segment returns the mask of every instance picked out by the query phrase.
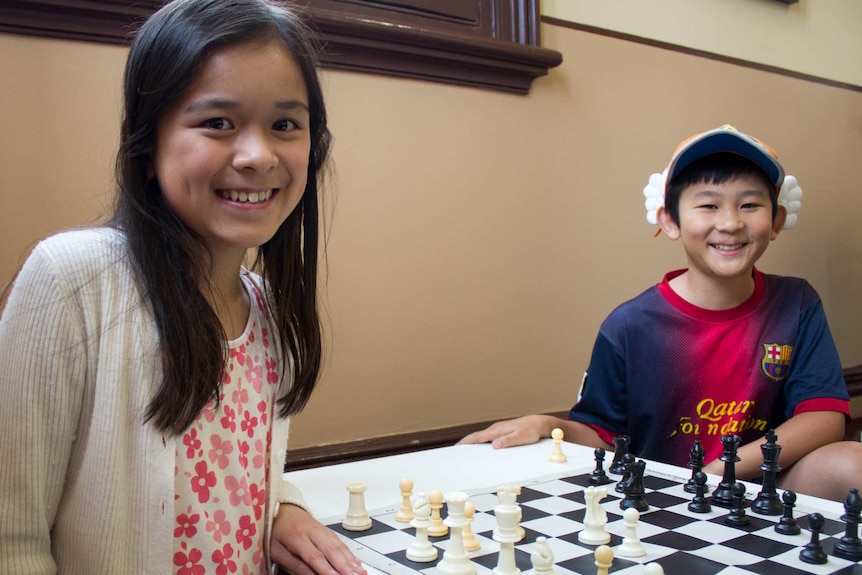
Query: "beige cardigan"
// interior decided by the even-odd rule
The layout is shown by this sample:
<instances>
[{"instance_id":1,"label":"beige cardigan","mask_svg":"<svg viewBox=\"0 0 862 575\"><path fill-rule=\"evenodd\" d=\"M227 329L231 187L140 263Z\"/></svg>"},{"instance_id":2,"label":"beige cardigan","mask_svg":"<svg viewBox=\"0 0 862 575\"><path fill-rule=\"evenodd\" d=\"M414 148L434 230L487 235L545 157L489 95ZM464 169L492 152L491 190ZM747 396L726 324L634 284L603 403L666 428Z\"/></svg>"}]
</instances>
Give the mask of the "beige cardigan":
<instances>
[{"instance_id":1,"label":"beige cardigan","mask_svg":"<svg viewBox=\"0 0 862 575\"><path fill-rule=\"evenodd\" d=\"M161 377L157 333L148 307L142 304L126 254L123 234L103 228L62 233L43 241L34 250L19 274L0 321L0 574L20 574L168 574L172 573L175 442L143 422L143 413ZM281 501L303 505L300 493L275 471L284 468L289 422L278 418L273 425L271 458L272 482L268 490L269 522L264 545L268 552L271 522Z\"/></svg>"}]
</instances>

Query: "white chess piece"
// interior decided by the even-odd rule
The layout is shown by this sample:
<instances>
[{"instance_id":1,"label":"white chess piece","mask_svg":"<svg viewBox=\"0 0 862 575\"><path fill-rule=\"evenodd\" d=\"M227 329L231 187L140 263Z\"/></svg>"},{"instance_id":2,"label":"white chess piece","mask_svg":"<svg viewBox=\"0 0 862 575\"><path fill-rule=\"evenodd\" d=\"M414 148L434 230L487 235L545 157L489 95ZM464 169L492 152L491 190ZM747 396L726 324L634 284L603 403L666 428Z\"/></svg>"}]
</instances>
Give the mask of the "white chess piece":
<instances>
[{"instance_id":1,"label":"white chess piece","mask_svg":"<svg viewBox=\"0 0 862 575\"><path fill-rule=\"evenodd\" d=\"M449 527L450 533L449 546L445 551L441 560L437 565L437 570L444 575L475 575L476 567L470 560L464 547L462 535L462 529L469 524L469 520L465 516L465 505L469 496L462 492L455 492L445 495L448 513L443 523Z\"/></svg>"},{"instance_id":2,"label":"white chess piece","mask_svg":"<svg viewBox=\"0 0 862 575\"><path fill-rule=\"evenodd\" d=\"M500 503L493 509L498 524L493 533L493 539L500 543L497 566L493 570L493 575L520 575L520 570L516 565L515 559L514 544L521 539L518 528L521 517L521 509L515 502L515 493L511 487L501 487L498 491L498 499Z\"/></svg>"},{"instance_id":3,"label":"white chess piece","mask_svg":"<svg viewBox=\"0 0 862 575\"><path fill-rule=\"evenodd\" d=\"M601 506L600 501L607 496L607 489L590 486L585 490L586 513L584 521L585 528L578 533L578 540L583 543L590 545L601 545L610 542L610 534L605 531L605 526L608 520L606 510Z\"/></svg>"},{"instance_id":4,"label":"white chess piece","mask_svg":"<svg viewBox=\"0 0 862 575\"><path fill-rule=\"evenodd\" d=\"M342 523L342 527L346 530L353 531L363 531L371 528L372 522L365 507L364 496L367 486L364 482L349 482L347 488L349 495L349 501L347 514Z\"/></svg>"},{"instance_id":5,"label":"white chess piece","mask_svg":"<svg viewBox=\"0 0 862 575\"><path fill-rule=\"evenodd\" d=\"M612 565L613 557L613 552L611 548L605 545L601 545L594 551L595 563L597 570L597 575L608 575L609 570Z\"/></svg>"},{"instance_id":6,"label":"white chess piece","mask_svg":"<svg viewBox=\"0 0 862 575\"><path fill-rule=\"evenodd\" d=\"M549 458L549 462L556 463L563 463L567 462L567 458L561 449L561 445L564 434L563 430L559 428L553 429L551 434L554 444L553 451Z\"/></svg>"},{"instance_id":7,"label":"white chess piece","mask_svg":"<svg viewBox=\"0 0 862 575\"><path fill-rule=\"evenodd\" d=\"M431 523L430 517L431 513L431 507L424 493L419 493L415 499L414 504L412 509L414 517L410 525L416 529L416 535L413 541L406 551L406 555L409 560L416 562L431 562L437 559L438 553L437 549L428 540L427 530Z\"/></svg>"},{"instance_id":8,"label":"white chess piece","mask_svg":"<svg viewBox=\"0 0 862 575\"><path fill-rule=\"evenodd\" d=\"M516 500L517 496L521 494L521 487L506 485L497 488L498 501L500 505L519 507ZM524 528L517 524L516 529L518 534L518 538L516 542L523 540L526 534ZM493 533L497 534L497 528L495 528Z\"/></svg>"},{"instance_id":9,"label":"white chess piece","mask_svg":"<svg viewBox=\"0 0 862 575\"><path fill-rule=\"evenodd\" d=\"M441 491L437 490L433 490L428 493L428 499L431 509L431 524L428 529L428 535L435 537L445 537L448 533L448 528L444 523L441 517L441 510L443 506L443 495Z\"/></svg>"},{"instance_id":10,"label":"white chess piece","mask_svg":"<svg viewBox=\"0 0 862 575\"><path fill-rule=\"evenodd\" d=\"M636 534L636 530L640 515L636 508L629 508L624 511L624 523L626 530L626 534L621 544L616 548L616 555L623 557L638 557L646 555L646 550Z\"/></svg>"},{"instance_id":11,"label":"white chess piece","mask_svg":"<svg viewBox=\"0 0 862 575\"><path fill-rule=\"evenodd\" d=\"M652 562L645 565L644 575L664 575L664 571L661 565L657 563Z\"/></svg>"},{"instance_id":12,"label":"white chess piece","mask_svg":"<svg viewBox=\"0 0 862 575\"><path fill-rule=\"evenodd\" d=\"M480 549L481 545L472 530L471 525L475 515L475 506L469 499L465 504L465 510L464 512L465 518L470 522L462 528L462 536L464 547L467 551L474 551Z\"/></svg>"},{"instance_id":13,"label":"white chess piece","mask_svg":"<svg viewBox=\"0 0 862 575\"><path fill-rule=\"evenodd\" d=\"M402 498L402 504L395 516L396 521L404 523L410 522L414 516L410 499L413 488L413 481L408 478L404 478L399 482L399 486Z\"/></svg>"},{"instance_id":14,"label":"white chess piece","mask_svg":"<svg viewBox=\"0 0 862 575\"><path fill-rule=\"evenodd\" d=\"M536 540L535 546L533 552L531 553L532 575L555 575L554 563L554 559L552 551L545 537L539 536Z\"/></svg>"}]
</instances>

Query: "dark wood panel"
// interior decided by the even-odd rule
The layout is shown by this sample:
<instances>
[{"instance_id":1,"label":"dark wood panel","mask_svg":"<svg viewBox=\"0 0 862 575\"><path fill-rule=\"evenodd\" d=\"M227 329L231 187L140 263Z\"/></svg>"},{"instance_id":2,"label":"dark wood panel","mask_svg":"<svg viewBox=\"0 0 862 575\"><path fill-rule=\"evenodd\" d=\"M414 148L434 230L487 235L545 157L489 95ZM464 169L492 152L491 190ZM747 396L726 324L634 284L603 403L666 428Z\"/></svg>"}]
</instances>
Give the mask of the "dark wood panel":
<instances>
[{"instance_id":1,"label":"dark wood panel","mask_svg":"<svg viewBox=\"0 0 862 575\"><path fill-rule=\"evenodd\" d=\"M285 470L290 471L361 460L454 445L467 434L481 430L495 422L486 421L432 430L422 431L344 443L297 449L289 449ZM549 414L563 418L568 416L568 411Z\"/></svg>"},{"instance_id":2,"label":"dark wood panel","mask_svg":"<svg viewBox=\"0 0 862 575\"><path fill-rule=\"evenodd\" d=\"M477 87L524 94L528 93L533 80L563 62L560 52L539 47L539 0L298 0L325 47L322 63L324 67ZM136 26L161 5L160 0L3 0L0 4L0 32L127 45Z\"/></svg>"}]
</instances>

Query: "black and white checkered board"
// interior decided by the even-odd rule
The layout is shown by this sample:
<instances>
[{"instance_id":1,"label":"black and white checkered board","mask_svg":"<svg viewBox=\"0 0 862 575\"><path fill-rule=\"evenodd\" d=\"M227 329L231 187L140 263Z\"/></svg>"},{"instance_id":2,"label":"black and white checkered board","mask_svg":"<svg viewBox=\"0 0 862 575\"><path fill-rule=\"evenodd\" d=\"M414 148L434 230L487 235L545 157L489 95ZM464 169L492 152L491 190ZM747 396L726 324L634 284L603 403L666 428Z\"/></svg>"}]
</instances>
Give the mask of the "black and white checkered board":
<instances>
[{"instance_id":1,"label":"black and white checkered board","mask_svg":"<svg viewBox=\"0 0 862 575\"><path fill-rule=\"evenodd\" d=\"M797 506L793 512L803 530L800 535L790 536L775 533L774 526L780 518L747 513L752 522L745 528L726 526L723 521L729 510L714 506L709 514L694 514L686 508L692 496L684 491L680 479L647 472L644 480L650 509L642 514L636 531L648 554L639 558L614 557L611 573L622 575L641 575L647 562L658 562L668 575L746 575L755 574L784 575L809 574L862 575L862 565L833 556L833 548L844 532L845 524L833 516L827 516L821 541L829 557L825 565L810 565L799 560L799 552L810 540L807 515L817 510ZM582 529L586 510L584 495L590 470L569 477L543 478L524 483L518 501L522 510L522 525L527 535L516 547L516 564L523 573L531 569L530 555L537 537L545 535L553 552L557 575L595 575L595 547L579 543L576 534ZM436 565L448 545L448 538L429 538L439 550L438 560L432 563L416 563L406 559L406 551L415 536L415 528L395 520L396 506L370 513L373 527L363 532L346 531L340 525L343 516L323 521L342 536L357 556L365 563L391 575L439 575ZM469 493L476 510L472 528L482 548L469 554L477 568L477 575L489 575L496 566L499 544L491 538L496 522L492 510L498 502L494 490ZM612 484L606 485L608 496L602 503L608 514L607 530L611 535L610 547L614 548L620 544L625 533L619 495Z\"/></svg>"}]
</instances>

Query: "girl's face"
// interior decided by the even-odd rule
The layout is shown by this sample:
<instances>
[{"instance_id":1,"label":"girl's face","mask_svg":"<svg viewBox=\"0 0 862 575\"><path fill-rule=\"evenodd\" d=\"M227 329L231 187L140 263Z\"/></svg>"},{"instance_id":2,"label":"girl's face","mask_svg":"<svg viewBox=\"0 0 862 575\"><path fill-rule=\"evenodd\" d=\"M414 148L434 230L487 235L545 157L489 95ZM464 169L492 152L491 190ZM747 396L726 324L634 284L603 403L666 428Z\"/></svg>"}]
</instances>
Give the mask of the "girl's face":
<instances>
[{"instance_id":1,"label":"girl's face","mask_svg":"<svg viewBox=\"0 0 862 575\"><path fill-rule=\"evenodd\" d=\"M171 208L183 222L201 236L215 257L229 254L241 257L247 249L258 246L269 240L297 205L305 189L310 149L308 96L303 77L293 58L280 43L236 45L216 52L205 60L188 90L159 122L153 168L163 194Z\"/></svg>"}]
</instances>

